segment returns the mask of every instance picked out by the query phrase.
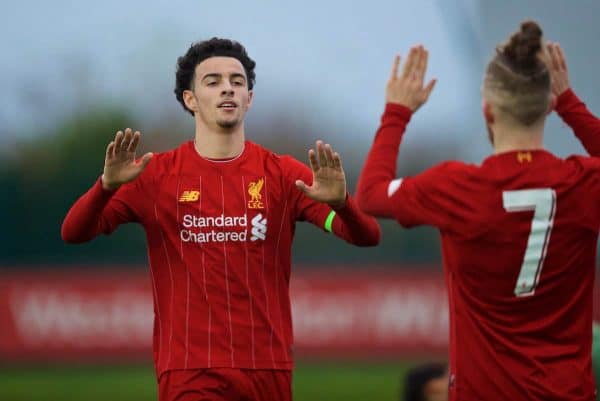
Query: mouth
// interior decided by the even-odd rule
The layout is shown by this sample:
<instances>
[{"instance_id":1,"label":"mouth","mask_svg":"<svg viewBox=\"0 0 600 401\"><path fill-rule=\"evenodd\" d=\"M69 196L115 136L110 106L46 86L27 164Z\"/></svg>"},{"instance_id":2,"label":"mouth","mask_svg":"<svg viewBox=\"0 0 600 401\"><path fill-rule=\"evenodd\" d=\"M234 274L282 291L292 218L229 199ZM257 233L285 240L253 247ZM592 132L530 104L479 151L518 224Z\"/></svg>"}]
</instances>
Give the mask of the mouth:
<instances>
[{"instance_id":1,"label":"mouth","mask_svg":"<svg viewBox=\"0 0 600 401\"><path fill-rule=\"evenodd\" d=\"M237 104L235 102L231 101L222 101L218 106L218 108L228 110L232 110L236 108L237 108Z\"/></svg>"}]
</instances>

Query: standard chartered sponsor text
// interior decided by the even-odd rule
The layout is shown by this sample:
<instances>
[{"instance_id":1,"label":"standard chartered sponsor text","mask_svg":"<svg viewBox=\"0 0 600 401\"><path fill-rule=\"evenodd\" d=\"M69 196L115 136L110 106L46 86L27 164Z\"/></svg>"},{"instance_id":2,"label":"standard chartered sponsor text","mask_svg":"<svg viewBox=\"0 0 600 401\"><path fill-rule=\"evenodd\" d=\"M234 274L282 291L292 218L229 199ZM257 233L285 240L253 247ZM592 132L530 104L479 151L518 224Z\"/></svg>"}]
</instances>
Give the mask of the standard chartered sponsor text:
<instances>
[{"instance_id":1,"label":"standard chartered sponsor text","mask_svg":"<svg viewBox=\"0 0 600 401\"><path fill-rule=\"evenodd\" d=\"M227 241L242 242L247 240L247 232L246 228L248 223L247 215L235 216L226 216L222 214L219 216L198 216L187 214L183 216L182 224L184 229L180 230L180 237L183 242L205 243L210 242L223 242Z\"/></svg>"}]
</instances>

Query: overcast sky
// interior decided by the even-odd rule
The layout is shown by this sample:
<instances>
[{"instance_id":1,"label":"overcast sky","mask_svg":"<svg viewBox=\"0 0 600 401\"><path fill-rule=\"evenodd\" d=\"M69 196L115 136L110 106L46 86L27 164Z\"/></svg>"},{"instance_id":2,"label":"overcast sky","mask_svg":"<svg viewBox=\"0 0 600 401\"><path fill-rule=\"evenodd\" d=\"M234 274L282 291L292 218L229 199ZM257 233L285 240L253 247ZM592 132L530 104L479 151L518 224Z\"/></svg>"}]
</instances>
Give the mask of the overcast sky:
<instances>
[{"instance_id":1,"label":"overcast sky","mask_svg":"<svg viewBox=\"0 0 600 401\"><path fill-rule=\"evenodd\" d=\"M179 107L172 93L175 61L193 41L219 36L240 40L257 62L257 85L251 118L270 118L275 105L283 103L309 120L314 127L324 127L332 142L351 139L360 146L369 144L383 108L384 89L394 53L405 54L410 45L422 42L430 51L430 76L438 78L438 84L429 102L412 121L410 129L419 133L418 137L408 137L407 143L458 144L467 160L479 161L489 150L480 111L480 84L485 62L492 53L494 44L504 39L526 17L536 17L566 44L571 68L579 74L577 83L591 106L600 109L596 67L587 69L587 60L598 61L598 56L590 56L586 44L594 51L600 30L591 17L600 11L597 2L582 0L580 9L562 10L565 2L534 0L514 3L470 0L378 1L353 2L333 0L291 2L269 1L241 2L105 0L101 2L86 0L77 2L56 0L52 2L24 0L0 6L0 42L3 50L0 54L0 146L10 146L16 136L36 135L40 126L72 113L74 99L121 102L149 121L167 114L179 113ZM560 135L547 143L559 152L581 151L576 142ZM549 127L553 130L567 131L554 119ZM181 111L181 119L190 119Z\"/></svg>"}]
</instances>

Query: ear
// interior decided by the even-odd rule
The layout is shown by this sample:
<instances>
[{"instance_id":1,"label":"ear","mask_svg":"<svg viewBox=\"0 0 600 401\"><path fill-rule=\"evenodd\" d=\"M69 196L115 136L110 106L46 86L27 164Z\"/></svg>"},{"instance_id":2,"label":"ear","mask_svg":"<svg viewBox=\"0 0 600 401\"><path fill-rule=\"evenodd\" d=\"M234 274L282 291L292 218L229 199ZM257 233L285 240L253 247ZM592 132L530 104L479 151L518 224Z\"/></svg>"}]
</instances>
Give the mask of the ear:
<instances>
[{"instance_id":1,"label":"ear","mask_svg":"<svg viewBox=\"0 0 600 401\"><path fill-rule=\"evenodd\" d=\"M197 112L198 110L198 105L197 100L192 90L184 90L182 96L183 96L183 100L187 108L191 110L193 112Z\"/></svg>"},{"instance_id":2,"label":"ear","mask_svg":"<svg viewBox=\"0 0 600 401\"><path fill-rule=\"evenodd\" d=\"M557 98L553 93L550 98L550 100L547 112L546 113L546 114L550 114L556 107L557 103Z\"/></svg>"},{"instance_id":3,"label":"ear","mask_svg":"<svg viewBox=\"0 0 600 401\"><path fill-rule=\"evenodd\" d=\"M246 110L247 110L251 107L253 99L253 90L249 90L248 95L248 101Z\"/></svg>"},{"instance_id":4,"label":"ear","mask_svg":"<svg viewBox=\"0 0 600 401\"><path fill-rule=\"evenodd\" d=\"M493 124L495 119L494 116L493 112L492 105L484 100L482 103L482 109L485 120L488 124Z\"/></svg>"}]
</instances>

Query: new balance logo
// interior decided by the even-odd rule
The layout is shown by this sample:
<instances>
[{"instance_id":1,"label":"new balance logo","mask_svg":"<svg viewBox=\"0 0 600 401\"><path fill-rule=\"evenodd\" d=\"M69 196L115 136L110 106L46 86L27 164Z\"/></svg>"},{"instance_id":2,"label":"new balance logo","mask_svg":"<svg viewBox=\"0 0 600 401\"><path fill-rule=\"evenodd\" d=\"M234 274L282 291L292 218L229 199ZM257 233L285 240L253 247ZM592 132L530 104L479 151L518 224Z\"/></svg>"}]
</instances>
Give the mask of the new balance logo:
<instances>
[{"instance_id":1,"label":"new balance logo","mask_svg":"<svg viewBox=\"0 0 600 401\"><path fill-rule=\"evenodd\" d=\"M189 191L184 191L180 196L178 200L178 201L182 203L185 202L193 202L198 201L200 195L199 191L193 191L187 190Z\"/></svg>"},{"instance_id":2,"label":"new balance logo","mask_svg":"<svg viewBox=\"0 0 600 401\"><path fill-rule=\"evenodd\" d=\"M267 225L267 219L262 217L264 216L259 212L251 221L252 227L251 232L252 236L251 237L251 241L262 240L264 241L266 239Z\"/></svg>"}]
</instances>

